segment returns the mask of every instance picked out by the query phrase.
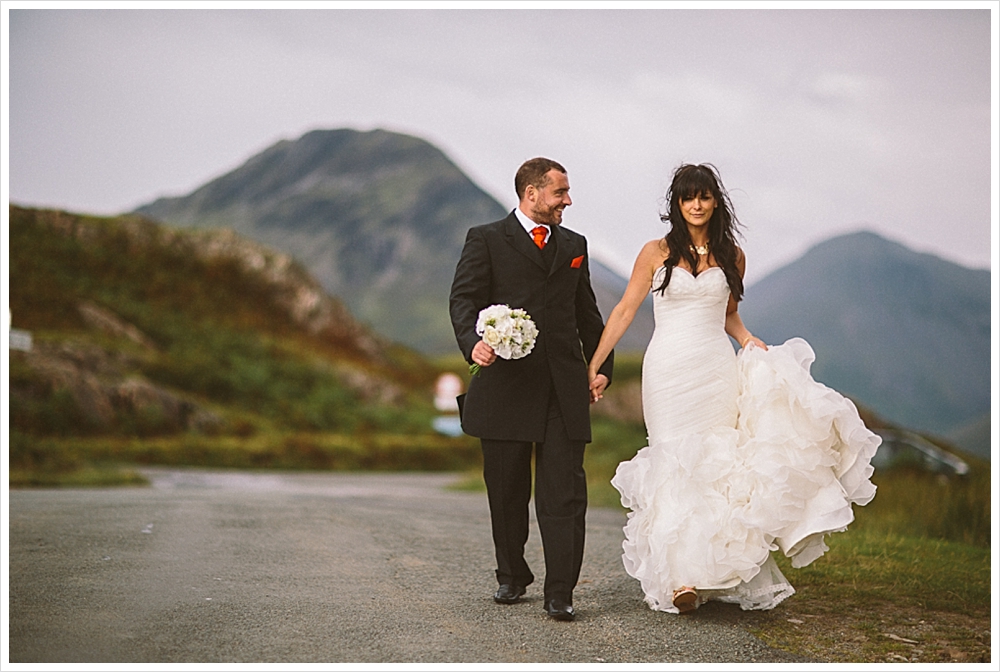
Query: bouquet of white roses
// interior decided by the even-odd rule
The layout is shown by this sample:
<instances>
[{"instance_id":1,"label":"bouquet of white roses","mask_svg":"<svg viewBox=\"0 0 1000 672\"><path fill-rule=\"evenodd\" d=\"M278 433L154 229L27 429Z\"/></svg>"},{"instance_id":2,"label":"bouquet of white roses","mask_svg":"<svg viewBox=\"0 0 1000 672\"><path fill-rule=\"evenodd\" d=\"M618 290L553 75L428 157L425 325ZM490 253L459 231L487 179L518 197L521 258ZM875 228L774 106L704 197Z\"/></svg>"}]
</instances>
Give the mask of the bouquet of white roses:
<instances>
[{"instance_id":1,"label":"bouquet of white roses","mask_svg":"<svg viewBox=\"0 0 1000 672\"><path fill-rule=\"evenodd\" d=\"M511 309L508 305L496 304L483 309L478 316L476 331L485 343L491 346L499 358L506 360L522 358L530 353L534 346L539 331L528 314L522 309ZM481 365L472 364L469 371L473 375L479 375Z\"/></svg>"}]
</instances>

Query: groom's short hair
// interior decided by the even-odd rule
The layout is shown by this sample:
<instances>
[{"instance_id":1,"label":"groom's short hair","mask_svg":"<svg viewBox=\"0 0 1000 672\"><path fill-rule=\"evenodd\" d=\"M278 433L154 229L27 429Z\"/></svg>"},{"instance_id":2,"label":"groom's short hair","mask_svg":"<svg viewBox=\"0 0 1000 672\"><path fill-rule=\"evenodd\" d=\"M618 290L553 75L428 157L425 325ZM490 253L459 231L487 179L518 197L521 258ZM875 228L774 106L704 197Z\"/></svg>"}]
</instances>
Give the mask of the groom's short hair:
<instances>
[{"instance_id":1,"label":"groom's short hair","mask_svg":"<svg viewBox=\"0 0 1000 672\"><path fill-rule=\"evenodd\" d=\"M564 174L568 171L557 162L543 157L537 157L524 162L516 173L514 182L516 193L519 199L523 198L528 185L532 185L539 189L544 188L548 182L548 172L554 169Z\"/></svg>"}]
</instances>

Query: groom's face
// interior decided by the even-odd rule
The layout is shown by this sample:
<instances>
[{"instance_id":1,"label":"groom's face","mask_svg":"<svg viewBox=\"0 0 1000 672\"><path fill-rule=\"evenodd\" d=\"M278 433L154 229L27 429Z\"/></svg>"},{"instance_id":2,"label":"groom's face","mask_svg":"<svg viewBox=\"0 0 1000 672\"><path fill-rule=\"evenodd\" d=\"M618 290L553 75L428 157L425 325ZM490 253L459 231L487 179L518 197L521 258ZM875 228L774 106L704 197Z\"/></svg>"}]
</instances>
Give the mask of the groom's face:
<instances>
[{"instance_id":1,"label":"groom's face","mask_svg":"<svg viewBox=\"0 0 1000 672\"><path fill-rule=\"evenodd\" d=\"M562 220L562 213L565 208L572 204L569 194L569 185L567 175L553 168L546 175L547 180L541 188L529 185L525 194L529 202L531 218L538 223L552 226L559 225Z\"/></svg>"}]
</instances>

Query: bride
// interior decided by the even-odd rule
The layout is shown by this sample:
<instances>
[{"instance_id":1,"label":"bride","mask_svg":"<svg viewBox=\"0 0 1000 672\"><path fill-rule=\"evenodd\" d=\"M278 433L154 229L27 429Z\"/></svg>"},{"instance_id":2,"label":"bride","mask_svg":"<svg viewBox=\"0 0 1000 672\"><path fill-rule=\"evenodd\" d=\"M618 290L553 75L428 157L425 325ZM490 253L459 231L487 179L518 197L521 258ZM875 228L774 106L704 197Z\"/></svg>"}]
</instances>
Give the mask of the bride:
<instances>
[{"instance_id":1,"label":"bride","mask_svg":"<svg viewBox=\"0 0 1000 672\"><path fill-rule=\"evenodd\" d=\"M647 294L653 290L655 328L642 364L642 400L649 445L618 467L612 483L620 492L623 505L631 509L625 529L623 562L628 573L639 581L651 608L675 613L691 611L708 599L739 603L743 609L770 609L795 592L770 555L780 549L796 568L805 566L829 550L822 538L830 532L843 531L853 519L852 503L865 505L875 496L870 461L881 440L864 426L852 402L809 377L814 352L804 340L796 338L770 348L746 328L738 312L746 260L735 239L737 222L730 201L713 165L680 165L667 192L669 234L649 242L640 251L624 295L611 314L589 367L593 401L603 395L596 372L624 333ZM737 356L726 334L742 346Z\"/></svg>"}]
</instances>

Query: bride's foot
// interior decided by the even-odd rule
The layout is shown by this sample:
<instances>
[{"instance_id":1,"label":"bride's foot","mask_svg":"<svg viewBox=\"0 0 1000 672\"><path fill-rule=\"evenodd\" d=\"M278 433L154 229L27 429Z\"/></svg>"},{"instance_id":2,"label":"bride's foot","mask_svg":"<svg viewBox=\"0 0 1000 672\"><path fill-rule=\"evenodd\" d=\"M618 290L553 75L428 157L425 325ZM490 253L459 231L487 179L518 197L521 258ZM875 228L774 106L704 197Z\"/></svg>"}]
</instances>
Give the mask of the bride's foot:
<instances>
[{"instance_id":1,"label":"bride's foot","mask_svg":"<svg viewBox=\"0 0 1000 672\"><path fill-rule=\"evenodd\" d=\"M674 591L673 596L673 605L681 613L686 613L695 610L699 605L699 600L697 592L694 588L685 586Z\"/></svg>"}]
</instances>

